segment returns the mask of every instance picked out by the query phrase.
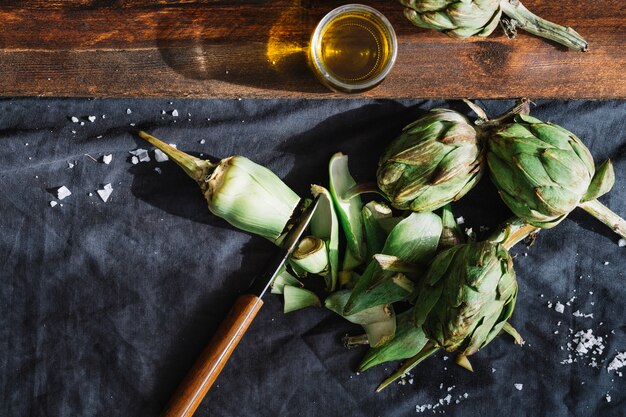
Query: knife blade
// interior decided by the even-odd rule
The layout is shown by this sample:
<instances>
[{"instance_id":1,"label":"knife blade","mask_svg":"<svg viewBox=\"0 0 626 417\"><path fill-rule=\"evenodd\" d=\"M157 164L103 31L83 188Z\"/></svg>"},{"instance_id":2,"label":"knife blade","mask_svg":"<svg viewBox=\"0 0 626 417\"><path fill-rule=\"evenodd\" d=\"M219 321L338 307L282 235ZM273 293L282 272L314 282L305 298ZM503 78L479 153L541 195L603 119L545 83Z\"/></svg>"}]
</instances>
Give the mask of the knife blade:
<instances>
[{"instance_id":1,"label":"knife blade","mask_svg":"<svg viewBox=\"0 0 626 417\"><path fill-rule=\"evenodd\" d=\"M179 386L177 390L162 413L160 417L191 417L215 381L228 360L263 305L262 297L267 291L291 254L294 250L312 218L319 201L318 195L299 217L296 223L287 234L278 252L270 261L262 273L254 280L246 293L238 297L226 318L219 327L209 343Z\"/></svg>"}]
</instances>

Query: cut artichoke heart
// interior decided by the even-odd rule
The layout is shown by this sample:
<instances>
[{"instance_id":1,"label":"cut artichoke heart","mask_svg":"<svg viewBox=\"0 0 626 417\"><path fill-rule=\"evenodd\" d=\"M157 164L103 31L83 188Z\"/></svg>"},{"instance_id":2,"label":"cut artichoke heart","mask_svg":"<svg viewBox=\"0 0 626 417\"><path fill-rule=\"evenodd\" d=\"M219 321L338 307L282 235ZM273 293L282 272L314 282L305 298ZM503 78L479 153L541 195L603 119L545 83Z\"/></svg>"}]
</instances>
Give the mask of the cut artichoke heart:
<instances>
[{"instance_id":1,"label":"cut artichoke heart","mask_svg":"<svg viewBox=\"0 0 626 417\"><path fill-rule=\"evenodd\" d=\"M308 236L301 239L293 253L291 259L291 266L295 265L304 271L314 274L325 275L329 273L329 263L328 254L325 242L319 238L314 236Z\"/></svg>"},{"instance_id":2,"label":"cut artichoke heart","mask_svg":"<svg viewBox=\"0 0 626 417\"><path fill-rule=\"evenodd\" d=\"M191 156L142 131L138 135L164 153L184 170L200 186L211 212L239 229L262 236L275 243L281 236L300 202L299 196L288 187L281 179L268 169L242 156L234 156L223 159L218 164Z\"/></svg>"}]
</instances>

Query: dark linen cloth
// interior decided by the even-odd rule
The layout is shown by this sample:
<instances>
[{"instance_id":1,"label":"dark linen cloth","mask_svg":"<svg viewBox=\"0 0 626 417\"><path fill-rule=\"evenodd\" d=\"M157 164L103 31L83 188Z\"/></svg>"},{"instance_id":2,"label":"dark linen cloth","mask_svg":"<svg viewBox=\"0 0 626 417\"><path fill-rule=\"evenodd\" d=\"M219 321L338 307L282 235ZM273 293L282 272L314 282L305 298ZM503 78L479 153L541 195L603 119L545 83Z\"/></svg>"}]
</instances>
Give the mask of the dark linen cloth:
<instances>
[{"instance_id":1,"label":"dark linen cloth","mask_svg":"<svg viewBox=\"0 0 626 417\"><path fill-rule=\"evenodd\" d=\"M302 196L312 183L327 184L327 164L334 151L348 153L352 172L357 181L373 181L379 153L403 126L437 105L469 113L459 101L323 100L138 100L37 99L0 99L0 416L157 416L234 301L276 249L268 241L239 231L209 213L197 185L170 161L157 164L151 147L132 133L140 127L188 152L217 158L241 154L272 169ZM198 411L197 416L397 416L443 414L457 416L622 416L626 398L624 368L608 371L613 358L626 350L626 250L608 228L578 209L558 227L541 233L530 249L521 244L513 250L521 290L512 322L526 340L524 347L515 346L509 336L500 337L472 358L474 374L455 365L452 354L439 353L420 365L401 382L376 395L374 389L398 364L381 365L358 375L354 372L365 350L343 348L341 337L361 330L328 310L312 308L283 315L281 298L268 294L261 312ZM626 102L538 102L531 114L574 131L590 148L598 164L610 157L614 164L618 183L601 201L626 217ZM455 207L455 214L482 237L510 215L487 178ZM512 101L479 101L492 116L512 106ZM150 149L150 161L132 165L129 151L139 148ZM109 182L114 190L105 204L96 192ZM73 194L62 200L56 199L56 189L65 185ZM113 155L110 165L102 163L102 155Z\"/></svg>"}]
</instances>

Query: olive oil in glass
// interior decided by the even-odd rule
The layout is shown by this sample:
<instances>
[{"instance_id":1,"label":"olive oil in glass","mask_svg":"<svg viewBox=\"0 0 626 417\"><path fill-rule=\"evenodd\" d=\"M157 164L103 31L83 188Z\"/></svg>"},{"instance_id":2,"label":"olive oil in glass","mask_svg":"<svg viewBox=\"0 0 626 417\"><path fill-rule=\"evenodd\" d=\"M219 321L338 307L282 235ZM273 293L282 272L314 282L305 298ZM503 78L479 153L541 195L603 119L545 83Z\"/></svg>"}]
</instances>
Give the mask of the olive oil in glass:
<instances>
[{"instance_id":1,"label":"olive oil in glass","mask_svg":"<svg viewBox=\"0 0 626 417\"><path fill-rule=\"evenodd\" d=\"M345 92L356 92L368 90L379 84L386 76L395 62L397 46L396 37L392 27L384 16L374 9L361 5L347 5L336 9L327 14L317 27L313 35L310 50L310 60L313 70L322 83L334 90Z\"/></svg>"}]
</instances>

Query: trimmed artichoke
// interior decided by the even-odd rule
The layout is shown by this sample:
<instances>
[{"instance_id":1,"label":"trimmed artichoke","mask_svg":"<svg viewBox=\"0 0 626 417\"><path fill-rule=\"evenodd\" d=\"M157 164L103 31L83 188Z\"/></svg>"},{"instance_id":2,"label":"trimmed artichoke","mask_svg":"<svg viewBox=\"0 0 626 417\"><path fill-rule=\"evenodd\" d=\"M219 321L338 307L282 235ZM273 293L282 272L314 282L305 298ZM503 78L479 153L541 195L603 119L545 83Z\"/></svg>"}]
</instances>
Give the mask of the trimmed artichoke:
<instances>
[{"instance_id":1,"label":"trimmed artichoke","mask_svg":"<svg viewBox=\"0 0 626 417\"><path fill-rule=\"evenodd\" d=\"M242 156L232 156L215 163L194 157L183 152L142 131L138 135L169 156L175 162L193 179L198 183L212 213L238 228L264 237L276 243L284 232L300 201L299 196L288 187L283 181L267 168L257 164Z\"/></svg>"},{"instance_id":2,"label":"trimmed artichoke","mask_svg":"<svg viewBox=\"0 0 626 417\"><path fill-rule=\"evenodd\" d=\"M461 198L476 185L482 175L483 159L482 148L477 136L477 131L467 118L455 111L444 109L435 109L404 128L402 134L391 143L380 158L377 174L378 187L395 208L417 211L432 211Z\"/></svg>"},{"instance_id":3,"label":"trimmed artichoke","mask_svg":"<svg viewBox=\"0 0 626 417\"><path fill-rule=\"evenodd\" d=\"M511 257L502 245L489 242L479 242L455 246L437 255L416 291L414 314L416 326L422 326L424 332L434 345L449 352L461 350L459 364L469 366L464 357L474 354L497 336L513 313L518 287Z\"/></svg>"},{"instance_id":4,"label":"trimmed artichoke","mask_svg":"<svg viewBox=\"0 0 626 417\"><path fill-rule=\"evenodd\" d=\"M587 42L576 32L571 28L561 26L545 20L533 14L518 0L399 0L404 7L404 16L415 25L419 27L436 30L456 38L465 38L473 36L489 36L498 25L504 12L510 19L505 21L505 27L508 35L515 36L517 27L541 37L547 38L578 51L585 51L589 48Z\"/></svg>"},{"instance_id":5,"label":"trimmed artichoke","mask_svg":"<svg viewBox=\"0 0 626 417\"><path fill-rule=\"evenodd\" d=\"M556 125L525 115L516 115L513 123L504 125L493 131L488 142L487 158L492 180L498 189L500 196L515 215L531 225L542 228L551 228L558 224L578 205L602 221L623 237L626 237L626 222L595 199L610 190L614 183L614 174L610 161L603 164L596 171L592 155L583 143L572 133Z\"/></svg>"}]
</instances>

